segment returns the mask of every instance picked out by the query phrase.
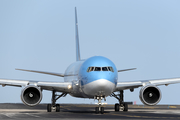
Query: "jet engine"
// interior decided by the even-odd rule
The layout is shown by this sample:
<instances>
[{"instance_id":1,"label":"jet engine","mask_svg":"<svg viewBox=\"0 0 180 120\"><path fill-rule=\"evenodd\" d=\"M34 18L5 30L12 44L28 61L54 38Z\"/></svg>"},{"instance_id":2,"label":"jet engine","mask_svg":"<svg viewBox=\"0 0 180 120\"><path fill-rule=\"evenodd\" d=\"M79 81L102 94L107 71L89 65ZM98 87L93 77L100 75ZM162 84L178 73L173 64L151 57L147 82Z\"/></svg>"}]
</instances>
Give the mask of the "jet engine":
<instances>
[{"instance_id":1,"label":"jet engine","mask_svg":"<svg viewBox=\"0 0 180 120\"><path fill-rule=\"evenodd\" d=\"M140 91L140 96L139 94L140 99L142 102L143 103L146 105L151 105L149 106L154 105L156 105L161 99L161 92L159 88L155 86L151 85L147 85L147 86L142 87Z\"/></svg>"},{"instance_id":2,"label":"jet engine","mask_svg":"<svg viewBox=\"0 0 180 120\"><path fill-rule=\"evenodd\" d=\"M40 103L42 99L42 93L39 87L32 85L28 85L30 86L26 86L26 87L22 89L21 95L21 99L23 103L29 106L34 106Z\"/></svg>"}]
</instances>

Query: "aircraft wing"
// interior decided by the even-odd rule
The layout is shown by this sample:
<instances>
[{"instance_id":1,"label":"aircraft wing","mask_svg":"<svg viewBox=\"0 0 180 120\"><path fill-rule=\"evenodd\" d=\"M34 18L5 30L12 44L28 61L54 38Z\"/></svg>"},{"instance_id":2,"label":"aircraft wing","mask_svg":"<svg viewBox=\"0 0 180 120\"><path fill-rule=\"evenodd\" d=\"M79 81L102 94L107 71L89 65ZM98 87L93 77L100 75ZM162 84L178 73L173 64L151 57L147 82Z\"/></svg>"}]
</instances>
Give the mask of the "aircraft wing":
<instances>
[{"instance_id":1,"label":"aircraft wing","mask_svg":"<svg viewBox=\"0 0 180 120\"><path fill-rule=\"evenodd\" d=\"M150 80L135 81L133 82L118 82L116 87L115 91L125 90L128 89L132 89L148 85L156 85L154 86L166 85L166 86L170 84L173 84L180 83L180 78L172 78L168 79L164 79Z\"/></svg>"},{"instance_id":2,"label":"aircraft wing","mask_svg":"<svg viewBox=\"0 0 180 120\"><path fill-rule=\"evenodd\" d=\"M0 79L0 85L4 86L2 87L7 86L11 86L20 87L24 87L30 85L34 85L40 87L41 87L41 89L53 91L54 90L58 92L62 92L69 93L71 91L72 87L72 82L45 82L33 81L17 80L4 79Z\"/></svg>"}]
</instances>

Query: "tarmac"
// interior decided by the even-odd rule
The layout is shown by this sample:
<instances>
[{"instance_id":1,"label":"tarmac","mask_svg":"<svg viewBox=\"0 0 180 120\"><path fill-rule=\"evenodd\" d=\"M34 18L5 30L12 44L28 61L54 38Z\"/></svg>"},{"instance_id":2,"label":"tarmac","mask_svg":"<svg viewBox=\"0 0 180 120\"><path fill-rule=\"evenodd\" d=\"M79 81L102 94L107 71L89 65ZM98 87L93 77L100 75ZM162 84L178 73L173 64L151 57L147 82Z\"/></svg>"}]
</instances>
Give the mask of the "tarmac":
<instances>
[{"instance_id":1,"label":"tarmac","mask_svg":"<svg viewBox=\"0 0 180 120\"><path fill-rule=\"evenodd\" d=\"M53 111L49 113L46 109L46 104L40 104L34 107L29 107L23 104L2 103L1 105L0 103L0 120L51 120L59 120L64 119L66 120L71 119L75 120L84 119L96 119L100 120L103 119L107 119L111 120L114 119L123 119L127 120L136 119L140 120L141 119L159 119L164 120L169 119L173 119L175 120L180 119L180 105L159 105L153 106L133 105L129 105L129 107L128 112L118 111L120 112L115 112L114 109L114 105L105 105L105 110L104 114L96 114L95 111L95 107L98 105L88 104L61 104L61 107L60 112L57 112Z\"/></svg>"}]
</instances>

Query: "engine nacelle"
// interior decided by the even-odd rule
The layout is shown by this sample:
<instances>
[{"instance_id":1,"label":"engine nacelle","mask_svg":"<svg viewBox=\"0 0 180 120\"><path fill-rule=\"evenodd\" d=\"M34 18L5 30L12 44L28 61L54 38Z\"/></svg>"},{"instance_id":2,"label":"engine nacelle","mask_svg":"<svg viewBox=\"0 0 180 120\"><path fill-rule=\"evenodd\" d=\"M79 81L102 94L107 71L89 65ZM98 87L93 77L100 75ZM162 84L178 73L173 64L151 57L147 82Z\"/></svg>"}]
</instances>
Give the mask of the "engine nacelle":
<instances>
[{"instance_id":1,"label":"engine nacelle","mask_svg":"<svg viewBox=\"0 0 180 120\"><path fill-rule=\"evenodd\" d=\"M42 93L39 87L32 85L28 85L30 86L26 86L23 90L22 88L21 97L21 99L23 103L29 106L34 106L40 103L42 99Z\"/></svg>"},{"instance_id":2,"label":"engine nacelle","mask_svg":"<svg viewBox=\"0 0 180 120\"><path fill-rule=\"evenodd\" d=\"M151 105L149 106L153 105L156 105L161 99L161 92L159 88L155 86L151 85L147 85L147 86L141 88L139 98L140 96L140 99L142 102L143 103L146 105Z\"/></svg>"}]
</instances>

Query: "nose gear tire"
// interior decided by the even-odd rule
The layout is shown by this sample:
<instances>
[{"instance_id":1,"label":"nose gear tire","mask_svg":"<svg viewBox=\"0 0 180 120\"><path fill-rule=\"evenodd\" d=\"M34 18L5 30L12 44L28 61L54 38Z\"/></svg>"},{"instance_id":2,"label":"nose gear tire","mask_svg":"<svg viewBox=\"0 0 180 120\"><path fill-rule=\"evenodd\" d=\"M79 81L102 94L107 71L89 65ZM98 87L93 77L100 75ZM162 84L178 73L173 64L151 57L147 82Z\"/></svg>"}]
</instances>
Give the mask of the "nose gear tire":
<instances>
[{"instance_id":1,"label":"nose gear tire","mask_svg":"<svg viewBox=\"0 0 180 120\"><path fill-rule=\"evenodd\" d=\"M95 107L95 113L98 114L99 112L99 107Z\"/></svg>"}]
</instances>

